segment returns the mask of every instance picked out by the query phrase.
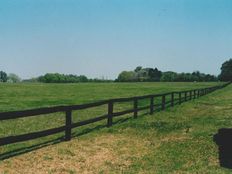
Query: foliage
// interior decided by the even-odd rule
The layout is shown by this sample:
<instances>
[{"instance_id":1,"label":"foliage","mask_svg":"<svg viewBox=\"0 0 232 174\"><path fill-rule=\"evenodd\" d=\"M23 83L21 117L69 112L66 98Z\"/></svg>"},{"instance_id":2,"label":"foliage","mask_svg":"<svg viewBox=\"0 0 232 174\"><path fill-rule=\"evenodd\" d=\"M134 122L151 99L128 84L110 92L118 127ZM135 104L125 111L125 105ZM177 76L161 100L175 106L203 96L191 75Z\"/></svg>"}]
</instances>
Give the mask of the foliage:
<instances>
[{"instance_id":1,"label":"foliage","mask_svg":"<svg viewBox=\"0 0 232 174\"><path fill-rule=\"evenodd\" d=\"M119 74L117 79L116 80L116 81L121 82L137 82L156 81L160 81L160 79L162 74L163 73L156 68L155 69L151 68L143 68L140 66L139 66L133 71L124 71Z\"/></svg>"},{"instance_id":2,"label":"foliage","mask_svg":"<svg viewBox=\"0 0 232 174\"><path fill-rule=\"evenodd\" d=\"M7 82L7 73L3 72L5 71L0 71L0 82Z\"/></svg>"},{"instance_id":3,"label":"foliage","mask_svg":"<svg viewBox=\"0 0 232 174\"><path fill-rule=\"evenodd\" d=\"M57 73L48 73L43 76L40 76L38 79L39 82L50 83L71 83L84 82L88 82L88 78L86 76L82 75L79 76L70 74L70 75L61 74Z\"/></svg>"},{"instance_id":4,"label":"foliage","mask_svg":"<svg viewBox=\"0 0 232 174\"><path fill-rule=\"evenodd\" d=\"M147 68L148 74L148 81L156 81L156 82L160 81L160 80L162 76L162 72L160 71L156 68L155 69L151 68Z\"/></svg>"},{"instance_id":5,"label":"foliage","mask_svg":"<svg viewBox=\"0 0 232 174\"><path fill-rule=\"evenodd\" d=\"M21 81L20 77L13 73L10 73L7 78L7 82L13 83L17 83Z\"/></svg>"},{"instance_id":6,"label":"foliage","mask_svg":"<svg viewBox=\"0 0 232 174\"><path fill-rule=\"evenodd\" d=\"M116 81L121 82L142 82L146 81L157 82L161 81L164 82L196 82L194 81L201 82L208 82L217 81L218 79L216 76L208 74L201 73L198 71L191 73L178 73L169 71L167 72L162 72L156 68L143 68L140 66L139 66L133 71L124 71L120 73Z\"/></svg>"},{"instance_id":7,"label":"foliage","mask_svg":"<svg viewBox=\"0 0 232 174\"><path fill-rule=\"evenodd\" d=\"M223 63L221 69L221 74L219 76L220 80L225 81L232 81L232 57L231 59Z\"/></svg>"},{"instance_id":8,"label":"foliage","mask_svg":"<svg viewBox=\"0 0 232 174\"><path fill-rule=\"evenodd\" d=\"M124 71L120 73L117 80L119 82L131 82L136 81L136 76L135 72L131 71Z\"/></svg>"},{"instance_id":9,"label":"foliage","mask_svg":"<svg viewBox=\"0 0 232 174\"><path fill-rule=\"evenodd\" d=\"M163 72L162 74L161 81L166 82L197 82L209 82L216 81L218 80L216 76L208 74L201 73L198 71L191 73L178 73L180 74L173 72Z\"/></svg>"},{"instance_id":10,"label":"foliage","mask_svg":"<svg viewBox=\"0 0 232 174\"><path fill-rule=\"evenodd\" d=\"M102 79L95 78L93 79L88 79L86 76L82 75L79 76L71 74L68 75L56 73L48 73L44 75L36 78L34 78L23 80L23 82L33 82L52 83L71 83L88 82L113 82L112 80Z\"/></svg>"},{"instance_id":11,"label":"foliage","mask_svg":"<svg viewBox=\"0 0 232 174\"><path fill-rule=\"evenodd\" d=\"M142 66L140 66L136 67L137 68L133 71L138 72L142 70Z\"/></svg>"},{"instance_id":12,"label":"foliage","mask_svg":"<svg viewBox=\"0 0 232 174\"><path fill-rule=\"evenodd\" d=\"M172 82L176 81L178 74L174 72L169 71L167 72L163 72L162 74L161 81L164 82Z\"/></svg>"}]
</instances>

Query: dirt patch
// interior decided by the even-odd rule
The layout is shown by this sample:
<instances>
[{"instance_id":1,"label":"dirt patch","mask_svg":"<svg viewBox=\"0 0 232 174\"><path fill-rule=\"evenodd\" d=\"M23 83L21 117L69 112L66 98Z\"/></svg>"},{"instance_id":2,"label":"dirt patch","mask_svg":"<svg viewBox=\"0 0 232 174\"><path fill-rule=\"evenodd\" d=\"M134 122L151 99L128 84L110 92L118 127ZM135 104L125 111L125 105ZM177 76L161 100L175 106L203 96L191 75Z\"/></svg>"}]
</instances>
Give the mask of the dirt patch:
<instances>
[{"instance_id":1,"label":"dirt patch","mask_svg":"<svg viewBox=\"0 0 232 174\"><path fill-rule=\"evenodd\" d=\"M225 106L214 106L214 109L217 110L232 110L232 105L227 106L229 105Z\"/></svg>"},{"instance_id":2,"label":"dirt patch","mask_svg":"<svg viewBox=\"0 0 232 174\"><path fill-rule=\"evenodd\" d=\"M175 135L177 136L173 135L169 136L171 135L168 136L162 139L161 140L162 143L169 142L177 142L175 141L179 142L189 140L190 138L186 136L182 136L178 135L180 136Z\"/></svg>"}]
</instances>

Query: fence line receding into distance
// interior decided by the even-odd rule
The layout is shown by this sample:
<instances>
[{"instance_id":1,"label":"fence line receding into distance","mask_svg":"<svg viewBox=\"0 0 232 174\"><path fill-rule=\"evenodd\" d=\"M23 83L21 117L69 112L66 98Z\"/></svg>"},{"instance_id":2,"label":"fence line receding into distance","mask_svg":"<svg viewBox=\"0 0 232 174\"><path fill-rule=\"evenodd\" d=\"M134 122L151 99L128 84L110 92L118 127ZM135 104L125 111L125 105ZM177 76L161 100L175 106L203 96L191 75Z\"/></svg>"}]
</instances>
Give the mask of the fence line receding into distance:
<instances>
[{"instance_id":1,"label":"fence line receding into distance","mask_svg":"<svg viewBox=\"0 0 232 174\"><path fill-rule=\"evenodd\" d=\"M50 129L37 132L20 135L6 137L0 138L0 146L15 143L34 139L47 136L61 132L65 132L65 140L67 141L71 140L71 133L72 129L78 127L97 122L106 119L108 127L112 126L113 118L127 114L132 113L134 118L138 118L138 112L144 110L149 109L149 113L152 114L157 110L164 110L168 107L172 107L178 104L178 105L189 100L195 99L201 96L205 95L214 91L226 87L231 83L226 83L226 84L205 88L183 91L166 93L153 95L137 96L138 97L121 98L106 100L93 103L79 105L65 106L61 106L45 108L36 109L20 111L6 112L0 113L0 121L5 120L15 119L34 116L39 116L45 114L49 114L59 112L64 112L66 118L65 125L60 127ZM95 107L104 105L108 105L108 112L104 115L93 118L86 120L74 123L72 123L72 111L81 110ZM118 112L114 112L114 103L122 103L124 102L133 102L133 108L123 111ZM138 101L143 99L149 99L150 101L148 106L138 107ZM162 102L158 104L154 104L154 101L158 99ZM169 96L171 100L167 100L167 96Z\"/></svg>"}]
</instances>

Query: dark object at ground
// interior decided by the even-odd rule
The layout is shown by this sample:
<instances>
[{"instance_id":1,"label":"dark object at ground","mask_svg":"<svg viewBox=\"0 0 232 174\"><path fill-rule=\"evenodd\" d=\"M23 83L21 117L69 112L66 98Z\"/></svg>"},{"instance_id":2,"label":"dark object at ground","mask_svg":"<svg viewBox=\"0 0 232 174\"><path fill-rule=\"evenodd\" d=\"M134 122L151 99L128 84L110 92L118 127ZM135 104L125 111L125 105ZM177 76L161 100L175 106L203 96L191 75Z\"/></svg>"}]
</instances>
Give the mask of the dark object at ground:
<instances>
[{"instance_id":1,"label":"dark object at ground","mask_svg":"<svg viewBox=\"0 0 232 174\"><path fill-rule=\"evenodd\" d=\"M219 129L217 134L215 135L214 136L214 142L218 145L219 153L219 158L221 167L223 167L227 168L232 169L232 129L224 128L220 129Z\"/></svg>"}]
</instances>

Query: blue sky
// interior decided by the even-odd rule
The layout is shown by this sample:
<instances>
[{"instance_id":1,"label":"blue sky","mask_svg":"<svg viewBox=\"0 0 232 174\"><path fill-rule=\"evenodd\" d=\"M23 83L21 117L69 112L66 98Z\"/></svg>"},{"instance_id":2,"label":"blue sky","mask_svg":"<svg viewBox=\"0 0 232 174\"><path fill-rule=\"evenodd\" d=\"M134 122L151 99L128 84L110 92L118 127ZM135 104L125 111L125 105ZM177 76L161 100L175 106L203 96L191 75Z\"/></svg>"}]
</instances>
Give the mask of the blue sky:
<instances>
[{"instance_id":1,"label":"blue sky","mask_svg":"<svg viewBox=\"0 0 232 174\"><path fill-rule=\"evenodd\" d=\"M27 78L34 77L49 72L84 74L90 77L97 77L116 78L119 72L123 70L132 70L139 65L146 67L157 67L164 71L170 70L180 72L191 72L197 70L207 73L216 74L220 73L220 67L223 61L232 57L232 0L0 0L0 70L16 73L23 78Z\"/></svg>"}]
</instances>

